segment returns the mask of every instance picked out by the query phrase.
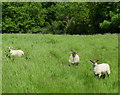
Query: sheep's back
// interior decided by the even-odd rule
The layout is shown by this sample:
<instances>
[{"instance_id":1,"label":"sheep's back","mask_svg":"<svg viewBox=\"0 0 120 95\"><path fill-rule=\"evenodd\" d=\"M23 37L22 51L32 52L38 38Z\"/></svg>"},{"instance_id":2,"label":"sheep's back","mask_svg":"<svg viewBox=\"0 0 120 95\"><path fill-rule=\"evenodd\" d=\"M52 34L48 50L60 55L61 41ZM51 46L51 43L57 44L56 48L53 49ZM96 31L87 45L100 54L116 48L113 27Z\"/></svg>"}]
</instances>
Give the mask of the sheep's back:
<instances>
[{"instance_id":1,"label":"sheep's back","mask_svg":"<svg viewBox=\"0 0 120 95\"><path fill-rule=\"evenodd\" d=\"M106 63L102 63L104 64L99 64L94 68L94 72L97 74L102 72L103 73L109 70L110 68L108 64Z\"/></svg>"},{"instance_id":2,"label":"sheep's back","mask_svg":"<svg viewBox=\"0 0 120 95\"><path fill-rule=\"evenodd\" d=\"M12 55L16 55L21 56L25 53L21 50L12 50L11 53Z\"/></svg>"}]
</instances>

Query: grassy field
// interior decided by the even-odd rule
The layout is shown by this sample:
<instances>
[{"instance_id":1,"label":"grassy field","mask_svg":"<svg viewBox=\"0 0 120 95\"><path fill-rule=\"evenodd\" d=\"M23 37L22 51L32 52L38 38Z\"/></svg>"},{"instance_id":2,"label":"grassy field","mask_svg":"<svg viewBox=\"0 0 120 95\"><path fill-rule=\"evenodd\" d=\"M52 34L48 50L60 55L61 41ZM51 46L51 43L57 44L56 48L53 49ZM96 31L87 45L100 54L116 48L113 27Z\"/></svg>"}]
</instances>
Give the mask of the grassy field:
<instances>
[{"instance_id":1,"label":"grassy field","mask_svg":"<svg viewBox=\"0 0 120 95\"><path fill-rule=\"evenodd\" d=\"M35 34L3 34L2 37L2 74L3 72L2 79L2 89L3 93L114 93L118 92L118 38L117 34L93 35L53 35L47 34L49 35ZM92 64L88 61L91 59L92 60L99 59L101 64L101 62L106 62L110 65L111 69L111 72L110 77L106 77L105 79L97 79L99 78L93 76L92 68ZM70 51L75 51L79 52L78 54L80 57L81 61L78 66L68 66L68 59L70 55ZM13 47L15 49L21 49L25 52L25 56L21 57L17 57L9 56L9 53L7 49L9 46Z\"/></svg>"}]
</instances>

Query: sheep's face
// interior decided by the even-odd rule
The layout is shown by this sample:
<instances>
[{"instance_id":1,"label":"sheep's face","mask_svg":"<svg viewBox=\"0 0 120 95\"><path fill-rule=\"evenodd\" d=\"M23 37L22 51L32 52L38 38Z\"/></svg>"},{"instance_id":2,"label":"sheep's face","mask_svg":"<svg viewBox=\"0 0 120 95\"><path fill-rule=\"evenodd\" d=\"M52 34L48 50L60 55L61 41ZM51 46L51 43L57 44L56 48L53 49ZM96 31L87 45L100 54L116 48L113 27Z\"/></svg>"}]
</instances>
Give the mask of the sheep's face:
<instances>
[{"instance_id":1,"label":"sheep's face","mask_svg":"<svg viewBox=\"0 0 120 95\"><path fill-rule=\"evenodd\" d=\"M11 49L9 46L8 49L9 53Z\"/></svg>"},{"instance_id":2,"label":"sheep's face","mask_svg":"<svg viewBox=\"0 0 120 95\"><path fill-rule=\"evenodd\" d=\"M75 57L77 53L78 52L72 52L72 56Z\"/></svg>"},{"instance_id":3,"label":"sheep's face","mask_svg":"<svg viewBox=\"0 0 120 95\"><path fill-rule=\"evenodd\" d=\"M8 51L10 52L12 48L10 47L8 47Z\"/></svg>"}]
</instances>

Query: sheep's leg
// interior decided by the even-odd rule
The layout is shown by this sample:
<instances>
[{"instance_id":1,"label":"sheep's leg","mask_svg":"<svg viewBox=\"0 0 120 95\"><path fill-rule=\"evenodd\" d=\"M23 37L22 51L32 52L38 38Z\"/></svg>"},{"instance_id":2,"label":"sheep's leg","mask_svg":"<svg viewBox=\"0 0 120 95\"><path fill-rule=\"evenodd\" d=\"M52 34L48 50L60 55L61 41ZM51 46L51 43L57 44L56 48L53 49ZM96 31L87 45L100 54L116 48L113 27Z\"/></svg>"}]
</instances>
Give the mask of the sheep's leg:
<instances>
[{"instance_id":1,"label":"sheep's leg","mask_svg":"<svg viewBox=\"0 0 120 95\"><path fill-rule=\"evenodd\" d=\"M68 65L71 66L71 64Z\"/></svg>"},{"instance_id":2,"label":"sheep's leg","mask_svg":"<svg viewBox=\"0 0 120 95\"><path fill-rule=\"evenodd\" d=\"M13 62L14 60L14 56L11 56L10 58Z\"/></svg>"},{"instance_id":3,"label":"sheep's leg","mask_svg":"<svg viewBox=\"0 0 120 95\"><path fill-rule=\"evenodd\" d=\"M100 73L98 77L100 78L102 74Z\"/></svg>"},{"instance_id":4,"label":"sheep's leg","mask_svg":"<svg viewBox=\"0 0 120 95\"><path fill-rule=\"evenodd\" d=\"M105 76L105 73L103 72L102 71L101 76L104 80Z\"/></svg>"},{"instance_id":5,"label":"sheep's leg","mask_svg":"<svg viewBox=\"0 0 120 95\"><path fill-rule=\"evenodd\" d=\"M109 78L110 73L110 69L106 71L108 72L107 73L107 74Z\"/></svg>"},{"instance_id":6,"label":"sheep's leg","mask_svg":"<svg viewBox=\"0 0 120 95\"><path fill-rule=\"evenodd\" d=\"M107 72L108 77L109 77L109 73Z\"/></svg>"},{"instance_id":7,"label":"sheep's leg","mask_svg":"<svg viewBox=\"0 0 120 95\"><path fill-rule=\"evenodd\" d=\"M103 74L103 80L105 78L105 74Z\"/></svg>"},{"instance_id":8,"label":"sheep's leg","mask_svg":"<svg viewBox=\"0 0 120 95\"><path fill-rule=\"evenodd\" d=\"M94 76L95 77L96 77L95 73Z\"/></svg>"},{"instance_id":9,"label":"sheep's leg","mask_svg":"<svg viewBox=\"0 0 120 95\"><path fill-rule=\"evenodd\" d=\"M24 56L24 53L22 53L22 56Z\"/></svg>"},{"instance_id":10,"label":"sheep's leg","mask_svg":"<svg viewBox=\"0 0 120 95\"><path fill-rule=\"evenodd\" d=\"M72 63L72 65L76 65L76 63Z\"/></svg>"},{"instance_id":11,"label":"sheep's leg","mask_svg":"<svg viewBox=\"0 0 120 95\"><path fill-rule=\"evenodd\" d=\"M94 77L96 77L97 76L94 72Z\"/></svg>"},{"instance_id":12,"label":"sheep's leg","mask_svg":"<svg viewBox=\"0 0 120 95\"><path fill-rule=\"evenodd\" d=\"M77 67L78 65L78 63L74 63L76 64Z\"/></svg>"},{"instance_id":13,"label":"sheep's leg","mask_svg":"<svg viewBox=\"0 0 120 95\"><path fill-rule=\"evenodd\" d=\"M98 77L99 74L95 74L94 72L94 77Z\"/></svg>"}]
</instances>

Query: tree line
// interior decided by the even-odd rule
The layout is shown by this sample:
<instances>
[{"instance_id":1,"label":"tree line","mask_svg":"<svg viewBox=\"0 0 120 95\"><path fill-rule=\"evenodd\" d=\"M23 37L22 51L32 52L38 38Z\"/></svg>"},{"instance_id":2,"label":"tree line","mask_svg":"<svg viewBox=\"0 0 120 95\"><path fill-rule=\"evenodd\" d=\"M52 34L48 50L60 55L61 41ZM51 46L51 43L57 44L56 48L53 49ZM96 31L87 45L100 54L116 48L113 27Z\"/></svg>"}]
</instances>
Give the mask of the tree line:
<instances>
[{"instance_id":1,"label":"tree line","mask_svg":"<svg viewBox=\"0 0 120 95\"><path fill-rule=\"evenodd\" d=\"M120 27L120 4L116 2L70 2L3 2L2 5L2 33L40 33L49 34L47 33L56 34L88 34L107 33L119 33Z\"/></svg>"}]
</instances>

